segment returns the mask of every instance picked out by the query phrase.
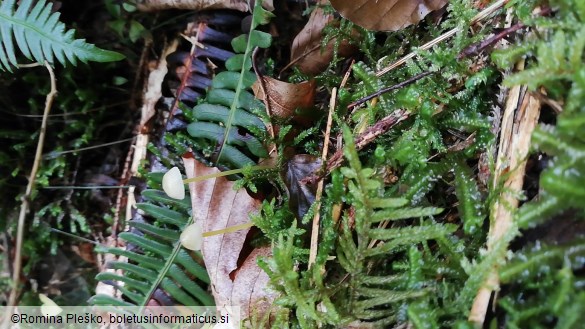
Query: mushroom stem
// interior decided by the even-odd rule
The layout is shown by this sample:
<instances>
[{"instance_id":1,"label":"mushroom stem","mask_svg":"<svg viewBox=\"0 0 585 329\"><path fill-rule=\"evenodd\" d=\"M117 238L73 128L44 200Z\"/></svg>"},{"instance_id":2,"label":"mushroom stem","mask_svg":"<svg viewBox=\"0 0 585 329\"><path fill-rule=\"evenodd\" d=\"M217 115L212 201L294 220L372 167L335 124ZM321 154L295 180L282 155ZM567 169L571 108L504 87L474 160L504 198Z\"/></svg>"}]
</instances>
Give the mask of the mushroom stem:
<instances>
[{"instance_id":1,"label":"mushroom stem","mask_svg":"<svg viewBox=\"0 0 585 329\"><path fill-rule=\"evenodd\" d=\"M183 180L183 183L187 184L188 183L197 182L213 178L221 177L236 174L242 173L248 170L255 171L265 169L272 169L275 167L257 165L257 166L248 167L237 169L225 171L213 174L199 176Z\"/></svg>"}]
</instances>

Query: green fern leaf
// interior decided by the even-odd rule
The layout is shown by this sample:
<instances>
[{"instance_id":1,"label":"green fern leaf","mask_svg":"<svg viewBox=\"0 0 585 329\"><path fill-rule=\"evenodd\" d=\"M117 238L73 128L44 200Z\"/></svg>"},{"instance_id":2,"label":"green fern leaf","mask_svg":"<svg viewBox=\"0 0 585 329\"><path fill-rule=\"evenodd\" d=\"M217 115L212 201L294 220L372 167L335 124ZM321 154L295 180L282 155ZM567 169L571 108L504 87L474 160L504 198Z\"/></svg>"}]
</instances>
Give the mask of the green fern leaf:
<instances>
[{"instance_id":1,"label":"green fern leaf","mask_svg":"<svg viewBox=\"0 0 585 329\"><path fill-rule=\"evenodd\" d=\"M144 217L154 222L133 221L129 223L135 230L118 234L120 238L140 249L142 253L116 248L101 247L96 248L96 252L107 253L128 258L129 262L108 262L108 268L123 271L123 275L106 272L98 274L97 279L115 286L131 305L145 306L152 297L156 289L162 289L179 304L192 306L201 305L213 305L213 299L205 290L205 286L209 284L210 280L205 268L195 261L192 255L185 250L178 241L181 230L192 222L189 214L190 208L186 202L170 199L160 191L154 190L145 190L142 194L146 201L136 206L144 212ZM101 295L95 295L89 302L94 305L126 305L117 300Z\"/></svg>"},{"instance_id":2,"label":"green fern leaf","mask_svg":"<svg viewBox=\"0 0 585 329\"><path fill-rule=\"evenodd\" d=\"M60 14L52 11L52 3L41 0L34 5L32 0L23 0L17 7L15 12L15 0L5 0L0 5L0 70L12 71L12 67L17 67L16 48L12 38L16 39L16 45L25 57L39 63L49 62L52 66L57 61L64 65L70 62L75 66L78 60L84 62L93 61L102 62L117 61L125 58L122 54L115 52L101 49L92 44L87 43L84 39L74 39L74 30L66 30L64 23L59 21Z\"/></svg>"},{"instance_id":3,"label":"green fern leaf","mask_svg":"<svg viewBox=\"0 0 585 329\"><path fill-rule=\"evenodd\" d=\"M239 127L254 133L265 130L265 126L254 112L264 107L263 103L255 98L250 91L252 85L256 80L256 76L251 70L251 62L252 52L255 47L266 48L271 45L271 34L255 30L259 25L267 23L273 15L261 7L261 1L257 1L253 7L251 27L247 34L240 35L232 40L231 44L236 54L229 58L225 64L227 71L220 73L214 77L211 87L206 96L204 103L194 107L192 117L199 121L191 123L188 127L188 133L194 138L211 142L218 154L214 163L239 168L256 163L251 157L263 158L268 156L266 149L257 138L248 133L241 133Z\"/></svg>"}]
</instances>

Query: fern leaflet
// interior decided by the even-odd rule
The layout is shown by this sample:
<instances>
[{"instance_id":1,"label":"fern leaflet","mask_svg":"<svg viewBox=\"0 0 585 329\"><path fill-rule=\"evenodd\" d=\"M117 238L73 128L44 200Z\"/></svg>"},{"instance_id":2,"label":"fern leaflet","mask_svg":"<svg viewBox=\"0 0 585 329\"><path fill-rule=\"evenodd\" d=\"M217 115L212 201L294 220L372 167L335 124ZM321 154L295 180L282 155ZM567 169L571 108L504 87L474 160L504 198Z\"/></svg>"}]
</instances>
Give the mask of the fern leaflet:
<instances>
[{"instance_id":1,"label":"fern leaflet","mask_svg":"<svg viewBox=\"0 0 585 329\"><path fill-rule=\"evenodd\" d=\"M75 66L78 59L83 62L93 61L102 62L117 61L125 58L121 53L100 49L92 44L86 43L84 39L74 39L74 30L65 31L65 24L59 21L60 14L56 12L52 13L52 3L41 0L34 5L32 0L22 0L15 11L15 0L4 0L0 5L0 70L12 71L12 67L18 66L13 36L17 46L25 57L40 63L48 62L54 65L55 59L63 65L70 61Z\"/></svg>"}]
</instances>

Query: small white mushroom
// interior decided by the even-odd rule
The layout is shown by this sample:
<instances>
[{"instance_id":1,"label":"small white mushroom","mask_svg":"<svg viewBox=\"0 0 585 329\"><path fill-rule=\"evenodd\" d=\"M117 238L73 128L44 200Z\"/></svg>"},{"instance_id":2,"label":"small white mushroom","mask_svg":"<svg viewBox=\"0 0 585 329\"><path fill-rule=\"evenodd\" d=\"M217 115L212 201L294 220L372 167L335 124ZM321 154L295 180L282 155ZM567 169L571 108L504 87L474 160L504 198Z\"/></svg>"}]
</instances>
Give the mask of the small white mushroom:
<instances>
[{"instance_id":1,"label":"small white mushroom","mask_svg":"<svg viewBox=\"0 0 585 329\"><path fill-rule=\"evenodd\" d=\"M39 298L42 303L41 308L40 307L42 315L55 316L59 314L63 311L61 307L60 307L52 300L47 296L43 294L39 294Z\"/></svg>"},{"instance_id":2,"label":"small white mushroom","mask_svg":"<svg viewBox=\"0 0 585 329\"><path fill-rule=\"evenodd\" d=\"M185 190L183 180L180 171L177 167L172 167L169 171L165 173L163 177L162 184L163 189L168 196L172 198L182 200L185 196Z\"/></svg>"},{"instance_id":3,"label":"small white mushroom","mask_svg":"<svg viewBox=\"0 0 585 329\"><path fill-rule=\"evenodd\" d=\"M184 229L180 236L180 243L187 249L196 251L201 249L202 244L203 240L203 228L199 222L195 222Z\"/></svg>"}]
</instances>

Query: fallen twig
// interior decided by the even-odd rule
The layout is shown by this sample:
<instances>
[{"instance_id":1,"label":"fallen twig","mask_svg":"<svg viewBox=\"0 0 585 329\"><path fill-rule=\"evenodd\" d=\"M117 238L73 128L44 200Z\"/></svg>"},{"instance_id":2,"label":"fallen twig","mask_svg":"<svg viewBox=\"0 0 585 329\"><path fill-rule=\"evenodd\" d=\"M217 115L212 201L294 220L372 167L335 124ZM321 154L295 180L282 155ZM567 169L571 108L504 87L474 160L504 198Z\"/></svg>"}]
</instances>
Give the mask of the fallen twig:
<instances>
[{"instance_id":1,"label":"fallen twig","mask_svg":"<svg viewBox=\"0 0 585 329\"><path fill-rule=\"evenodd\" d=\"M457 59L462 59L466 57L477 55L485 49L499 41L508 35L524 27L523 23L518 23L503 30L496 34L477 43L471 45L466 48L458 55Z\"/></svg>"}]
</instances>

